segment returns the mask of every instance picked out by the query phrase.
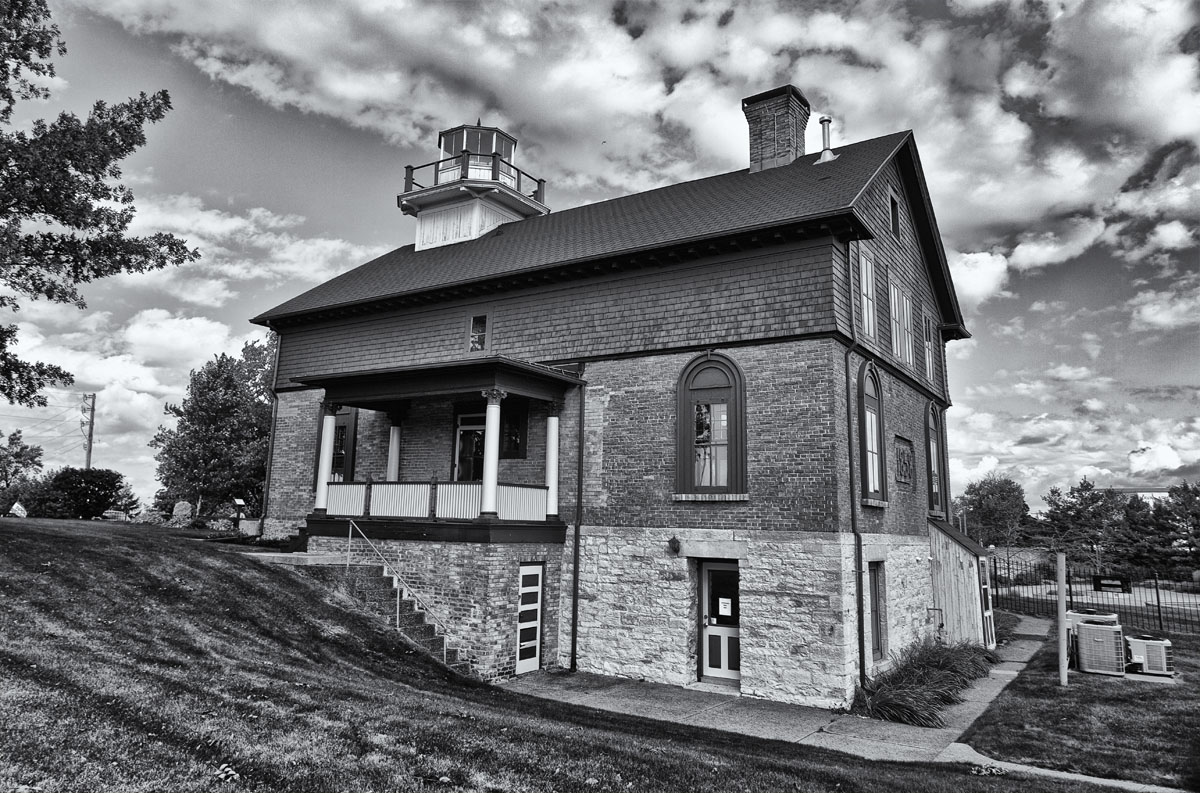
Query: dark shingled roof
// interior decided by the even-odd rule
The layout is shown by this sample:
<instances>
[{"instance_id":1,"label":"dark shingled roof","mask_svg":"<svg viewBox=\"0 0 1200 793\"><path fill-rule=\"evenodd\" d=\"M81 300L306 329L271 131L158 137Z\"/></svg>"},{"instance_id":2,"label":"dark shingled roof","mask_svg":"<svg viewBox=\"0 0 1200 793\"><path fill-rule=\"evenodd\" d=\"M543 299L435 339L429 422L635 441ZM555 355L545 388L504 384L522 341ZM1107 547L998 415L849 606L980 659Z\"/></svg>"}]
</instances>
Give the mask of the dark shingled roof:
<instances>
[{"instance_id":1,"label":"dark shingled roof","mask_svg":"<svg viewBox=\"0 0 1200 793\"><path fill-rule=\"evenodd\" d=\"M911 132L906 131L839 147L834 161L812 168L819 153L802 156L792 164L752 173L742 170L674 185L505 224L474 240L418 251L411 245L401 247L308 291L256 317L253 322L267 325L271 320L406 295L609 256L632 253L662 246L849 213L860 194L896 152L912 141Z\"/></svg>"}]
</instances>

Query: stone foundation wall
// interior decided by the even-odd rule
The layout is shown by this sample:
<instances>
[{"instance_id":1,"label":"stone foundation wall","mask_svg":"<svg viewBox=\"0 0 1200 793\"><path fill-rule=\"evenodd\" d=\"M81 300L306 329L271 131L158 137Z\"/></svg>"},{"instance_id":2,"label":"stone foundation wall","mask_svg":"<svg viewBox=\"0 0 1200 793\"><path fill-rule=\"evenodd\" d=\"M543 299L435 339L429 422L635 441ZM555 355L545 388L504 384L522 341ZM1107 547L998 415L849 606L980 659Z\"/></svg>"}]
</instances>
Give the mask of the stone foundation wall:
<instances>
[{"instance_id":1,"label":"stone foundation wall","mask_svg":"<svg viewBox=\"0 0 1200 793\"><path fill-rule=\"evenodd\" d=\"M448 628L450 646L459 649L461 658L470 662L473 670L486 681L512 677L516 661L519 573L520 564L544 562L541 660L542 668L554 667L559 654L562 546L557 544L500 544L373 540L375 547L398 568L403 578ZM309 543L309 552L346 554L347 541L341 538L311 537ZM356 539L351 545L351 556L354 563L377 564L379 559L364 540Z\"/></svg>"},{"instance_id":2,"label":"stone foundation wall","mask_svg":"<svg viewBox=\"0 0 1200 793\"><path fill-rule=\"evenodd\" d=\"M700 564L707 560L737 560L739 567L742 694L771 700L827 708L845 707L851 700L858 681L858 652L854 536L846 533L753 531L734 529L632 529L620 527L586 527L582 530L577 665L583 671L685 686L698 679ZM929 573L927 539L896 535L864 536L864 562L883 561L887 584L885 601L887 646L883 663L873 664L867 651L871 672L881 671L889 664L887 654L936 631L936 620L931 622L932 591ZM569 531L563 558L563 627L560 664L569 665L572 537ZM681 541L678 555L666 544L673 536ZM865 618L871 619L868 597Z\"/></svg>"}]
</instances>

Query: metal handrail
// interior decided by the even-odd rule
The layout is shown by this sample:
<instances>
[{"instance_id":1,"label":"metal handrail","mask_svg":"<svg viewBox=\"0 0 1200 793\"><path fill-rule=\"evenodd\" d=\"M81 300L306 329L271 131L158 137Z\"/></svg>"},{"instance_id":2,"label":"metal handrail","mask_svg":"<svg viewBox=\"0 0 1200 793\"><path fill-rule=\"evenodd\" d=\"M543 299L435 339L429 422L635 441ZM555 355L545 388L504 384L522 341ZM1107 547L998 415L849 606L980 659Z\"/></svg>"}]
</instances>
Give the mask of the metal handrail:
<instances>
[{"instance_id":1,"label":"metal handrail","mask_svg":"<svg viewBox=\"0 0 1200 793\"><path fill-rule=\"evenodd\" d=\"M436 611L430 608L416 592L414 588L405 580L396 567L389 563L385 556L363 532L352 518L349 522L346 569L348 573L351 562L353 536L355 532L365 541L383 566L385 574L392 576L397 584L395 623L396 629L400 630L400 602L402 591L407 593L420 609L432 618L436 629L440 629L443 637L443 663L447 663L447 653L450 635L447 625L438 615Z\"/></svg>"},{"instance_id":2,"label":"metal handrail","mask_svg":"<svg viewBox=\"0 0 1200 793\"><path fill-rule=\"evenodd\" d=\"M433 176L433 186L468 178L467 173L473 158L479 162L490 161L492 174L490 181L498 181L501 168L508 169L505 173L514 177L516 191L541 203L544 198L544 181L523 170L512 162L504 159L498 153L484 154L465 150L460 154L415 166L406 166L404 193L408 193L416 189L425 189L426 186L416 181L416 172L429 168ZM460 175L442 183L441 174L451 170L440 167L448 163L454 163L459 169ZM535 187L531 193L527 193L529 182Z\"/></svg>"}]
</instances>

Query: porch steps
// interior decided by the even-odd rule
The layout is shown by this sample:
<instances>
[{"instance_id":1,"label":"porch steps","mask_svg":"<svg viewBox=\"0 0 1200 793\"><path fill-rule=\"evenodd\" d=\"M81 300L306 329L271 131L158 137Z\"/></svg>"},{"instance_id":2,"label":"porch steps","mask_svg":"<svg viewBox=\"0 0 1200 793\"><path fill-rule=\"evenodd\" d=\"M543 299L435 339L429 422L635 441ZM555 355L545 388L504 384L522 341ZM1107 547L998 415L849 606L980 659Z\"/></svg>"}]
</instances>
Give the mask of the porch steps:
<instances>
[{"instance_id":1,"label":"porch steps","mask_svg":"<svg viewBox=\"0 0 1200 793\"><path fill-rule=\"evenodd\" d=\"M458 649L446 647L446 640L433 623L427 621L424 613L418 607L416 601L402 594L399 603L399 617L397 626L396 582L391 576L383 573L381 566L367 565L351 565L347 580L351 594L365 605L368 611L383 618L389 625L394 626L411 642L424 650L434 658L461 674L470 675L472 671L469 662L461 658Z\"/></svg>"}]
</instances>

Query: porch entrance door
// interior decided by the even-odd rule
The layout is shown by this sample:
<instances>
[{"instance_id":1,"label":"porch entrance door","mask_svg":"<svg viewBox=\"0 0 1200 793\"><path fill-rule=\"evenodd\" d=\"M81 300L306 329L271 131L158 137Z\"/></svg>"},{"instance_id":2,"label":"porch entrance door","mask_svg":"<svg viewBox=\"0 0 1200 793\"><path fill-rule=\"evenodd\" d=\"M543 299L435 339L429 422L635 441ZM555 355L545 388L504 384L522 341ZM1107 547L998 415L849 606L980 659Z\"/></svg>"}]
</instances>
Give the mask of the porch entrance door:
<instances>
[{"instance_id":1,"label":"porch entrance door","mask_svg":"<svg viewBox=\"0 0 1200 793\"><path fill-rule=\"evenodd\" d=\"M701 562L701 618L702 668L701 677L732 681L740 681L739 573L737 563L715 562Z\"/></svg>"},{"instance_id":2,"label":"porch entrance door","mask_svg":"<svg viewBox=\"0 0 1200 793\"><path fill-rule=\"evenodd\" d=\"M482 481L483 473L485 418L483 414L459 415L456 430L455 455L453 477L454 481Z\"/></svg>"},{"instance_id":3,"label":"porch entrance door","mask_svg":"<svg viewBox=\"0 0 1200 793\"><path fill-rule=\"evenodd\" d=\"M517 657L514 672L518 674L539 670L540 666L540 648L542 615L543 563L519 565L519 597L518 616Z\"/></svg>"}]
</instances>

